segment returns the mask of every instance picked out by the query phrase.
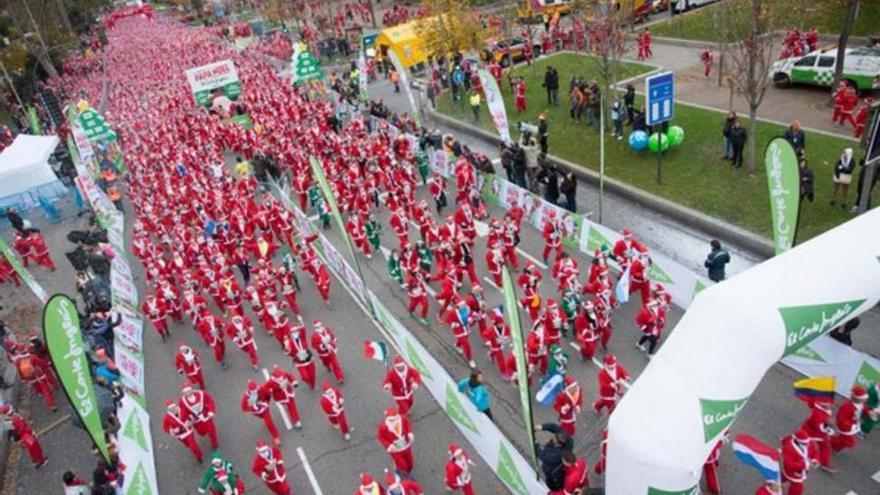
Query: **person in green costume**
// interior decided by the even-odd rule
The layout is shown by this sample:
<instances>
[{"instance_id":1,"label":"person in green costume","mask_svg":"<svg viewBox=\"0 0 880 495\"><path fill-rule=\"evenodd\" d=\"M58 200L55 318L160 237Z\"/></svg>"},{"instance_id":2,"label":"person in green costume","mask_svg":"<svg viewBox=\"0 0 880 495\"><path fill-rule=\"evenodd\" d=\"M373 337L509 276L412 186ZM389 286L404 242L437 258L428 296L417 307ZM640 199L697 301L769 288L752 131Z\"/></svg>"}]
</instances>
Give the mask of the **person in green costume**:
<instances>
[{"instance_id":1,"label":"person in green costume","mask_svg":"<svg viewBox=\"0 0 880 495\"><path fill-rule=\"evenodd\" d=\"M574 335L574 321L577 315L578 308L582 302L582 297L577 291L570 287L564 291L562 302L562 308L567 317L568 324L563 326L562 331L563 336Z\"/></svg>"},{"instance_id":2,"label":"person in green costume","mask_svg":"<svg viewBox=\"0 0 880 495\"><path fill-rule=\"evenodd\" d=\"M416 160L418 165L418 172L422 180L423 185L427 185L427 179L429 172L429 164L427 154L423 151L419 151L416 156Z\"/></svg>"},{"instance_id":3,"label":"person in green costume","mask_svg":"<svg viewBox=\"0 0 880 495\"><path fill-rule=\"evenodd\" d=\"M880 382L877 382L868 388L868 398L862 411L861 418L861 430L864 434L868 434L880 421Z\"/></svg>"},{"instance_id":4,"label":"person in green costume","mask_svg":"<svg viewBox=\"0 0 880 495\"><path fill-rule=\"evenodd\" d=\"M381 225L376 219L374 215L370 214L367 221L364 226L365 228L367 238L373 250L379 252L381 247L380 245Z\"/></svg>"},{"instance_id":5,"label":"person in green costume","mask_svg":"<svg viewBox=\"0 0 880 495\"><path fill-rule=\"evenodd\" d=\"M429 276L432 273L434 256L432 251L422 240L416 242L416 249L419 261L419 266L422 272Z\"/></svg>"},{"instance_id":6,"label":"person in green costume","mask_svg":"<svg viewBox=\"0 0 880 495\"><path fill-rule=\"evenodd\" d=\"M389 256L388 261L388 271L390 276L401 285L403 285L403 279L402 272L400 267L400 263L399 254L397 250L392 250Z\"/></svg>"},{"instance_id":7,"label":"person in green costume","mask_svg":"<svg viewBox=\"0 0 880 495\"><path fill-rule=\"evenodd\" d=\"M211 495L242 495L245 491L244 483L238 477L234 472L232 463L224 458L219 451L214 451L211 462L205 472L202 480L198 487L199 493L206 493L210 490Z\"/></svg>"}]
</instances>

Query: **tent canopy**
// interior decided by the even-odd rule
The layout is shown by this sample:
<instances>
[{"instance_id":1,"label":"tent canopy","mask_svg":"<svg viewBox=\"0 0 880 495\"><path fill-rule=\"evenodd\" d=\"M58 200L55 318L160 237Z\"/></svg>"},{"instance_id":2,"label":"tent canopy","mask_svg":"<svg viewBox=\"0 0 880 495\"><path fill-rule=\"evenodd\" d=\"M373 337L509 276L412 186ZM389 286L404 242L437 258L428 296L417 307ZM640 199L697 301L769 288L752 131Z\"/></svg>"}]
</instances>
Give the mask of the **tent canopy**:
<instances>
[{"instance_id":1,"label":"tent canopy","mask_svg":"<svg viewBox=\"0 0 880 495\"><path fill-rule=\"evenodd\" d=\"M57 177L50 166L48 160L60 142L58 136L39 136L19 134L11 145L0 153L0 197L5 197L25 192L35 187L58 181Z\"/></svg>"},{"instance_id":2,"label":"tent canopy","mask_svg":"<svg viewBox=\"0 0 880 495\"><path fill-rule=\"evenodd\" d=\"M427 61L427 55L424 51L421 40L418 35L416 23L421 21L414 20L407 23L402 24L382 30L376 40L376 44L379 48L379 52L383 54L385 50L393 50L397 55L403 67L408 69L414 65Z\"/></svg>"}]
</instances>

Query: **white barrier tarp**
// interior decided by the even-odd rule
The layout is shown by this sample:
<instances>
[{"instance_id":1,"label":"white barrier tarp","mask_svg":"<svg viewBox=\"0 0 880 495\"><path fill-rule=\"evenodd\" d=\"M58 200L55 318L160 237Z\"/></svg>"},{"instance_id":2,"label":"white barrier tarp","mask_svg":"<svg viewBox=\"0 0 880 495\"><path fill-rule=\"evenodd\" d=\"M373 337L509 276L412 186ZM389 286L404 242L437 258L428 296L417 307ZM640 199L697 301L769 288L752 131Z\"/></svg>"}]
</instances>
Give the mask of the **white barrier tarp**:
<instances>
[{"instance_id":1,"label":"white barrier tarp","mask_svg":"<svg viewBox=\"0 0 880 495\"><path fill-rule=\"evenodd\" d=\"M635 495L649 493L690 493L699 483L701 468L722 432L730 426L769 368L783 357L797 355L806 345L818 345L819 338L838 325L874 306L880 298L880 208L865 214L705 291L695 300L657 354L615 410L609 423L607 495ZM828 253L838 252L841 246L847 246L847 256L829 257Z\"/></svg>"},{"instance_id":2,"label":"white barrier tarp","mask_svg":"<svg viewBox=\"0 0 880 495\"><path fill-rule=\"evenodd\" d=\"M55 136L38 136L23 134L19 134L10 146L3 150L0 154L0 198L24 192L36 187L58 181L57 177L48 163L49 158L59 143L59 138Z\"/></svg>"}]
</instances>

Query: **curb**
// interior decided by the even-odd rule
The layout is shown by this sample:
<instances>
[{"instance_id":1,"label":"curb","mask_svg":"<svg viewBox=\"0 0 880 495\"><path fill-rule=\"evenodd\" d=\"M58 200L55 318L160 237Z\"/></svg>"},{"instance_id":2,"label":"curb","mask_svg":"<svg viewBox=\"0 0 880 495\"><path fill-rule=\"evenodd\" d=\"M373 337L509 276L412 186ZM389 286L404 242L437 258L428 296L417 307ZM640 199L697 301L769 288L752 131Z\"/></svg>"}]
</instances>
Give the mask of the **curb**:
<instances>
[{"instance_id":1,"label":"curb","mask_svg":"<svg viewBox=\"0 0 880 495\"><path fill-rule=\"evenodd\" d=\"M775 253L772 242L768 239L688 207L683 206L612 178L605 177L605 189L612 193L651 209L707 234L740 246L764 258L771 258ZM496 145L500 145L501 139L494 134L466 123L431 110L427 110L428 115L437 121ZM592 185L599 185L599 173L553 155L548 155L548 159L563 170L572 172L581 180Z\"/></svg>"},{"instance_id":2,"label":"curb","mask_svg":"<svg viewBox=\"0 0 880 495\"><path fill-rule=\"evenodd\" d=\"M656 36L653 38L656 43L682 47L687 48L703 49L710 48L716 48L720 45L716 42L701 40L697 40L669 37ZM869 43L869 38L860 36L850 36L847 45L849 47L853 47L859 45L865 45ZM840 40L837 35L820 34L819 39L821 43L836 43ZM785 31L775 31L769 34L779 37L785 35Z\"/></svg>"}]
</instances>

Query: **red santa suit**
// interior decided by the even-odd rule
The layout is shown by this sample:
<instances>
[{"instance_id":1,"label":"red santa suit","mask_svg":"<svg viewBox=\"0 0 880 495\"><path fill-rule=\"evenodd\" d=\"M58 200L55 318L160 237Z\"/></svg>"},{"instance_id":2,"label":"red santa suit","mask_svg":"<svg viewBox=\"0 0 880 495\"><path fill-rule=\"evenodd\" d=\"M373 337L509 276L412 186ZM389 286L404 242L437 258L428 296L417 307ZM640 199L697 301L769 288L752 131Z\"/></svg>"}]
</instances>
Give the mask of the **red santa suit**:
<instances>
[{"instance_id":1,"label":"red santa suit","mask_svg":"<svg viewBox=\"0 0 880 495\"><path fill-rule=\"evenodd\" d=\"M561 309L553 298L548 298L546 309L541 318L544 329L544 334L546 341L546 346L549 347L560 344L561 338L561 330L568 325L568 318L564 311Z\"/></svg>"},{"instance_id":2,"label":"red santa suit","mask_svg":"<svg viewBox=\"0 0 880 495\"><path fill-rule=\"evenodd\" d=\"M632 232L628 229L623 230L623 238L619 239L614 245L612 251L616 261L620 265L621 271L625 270L636 256L640 253L647 252L647 249L637 240L632 236Z\"/></svg>"},{"instance_id":3,"label":"red santa suit","mask_svg":"<svg viewBox=\"0 0 880 495\"><path fill-rule=\"evenodd\" d=\"M600 459L595 465L593 470L595 474L600 475L604 473L605 467L605 463L607 451L607 439L608 433L607 428L603 430L602 439L600 445Z\"/></svg>"},{"instance_id":4,"label":"red santa suit","mask_svg":"<svg viewBox=\"0 0 880 495\"><path fill-rule=\"evenodd\" d=\"M398 355L394 359L394 364L387 372L382 385L383 389L390 393L397 404L398 409L401 414L407 415L414 403L414 393L421 383L421 376L417 369L410 366L404 361L403 357Z\"/></svg>"},{"instance_id":5,"label":"red santa suit","mask_svg":"<svg viewBox=\"0 0 880 495\"><path fill-rule=\"evenodd\" d=\"M164 342L169 335L168 325L166 321L167 311L163 301L154 295L149 295L144 301L141 306L141 311L150 321Z\"/></svg>"},{"instance_id":6,"label":"red santa suit","mask_svg":"<svg viewBox=\"0 0 880 495\"><path fill-rule=\"evenodd\" d=\"M321 408L325 412L332 427L339 430L343 435L346 440L350 440L350 431L345 413L344 402L344 398L341 391L336 387L332 386L329 382L325 380L322 386L322 395L320 401Z\"/></svg>"},{"instance_id":7,"label":"red santa suit","mask_svg":"<svg viewBox=\"0 0 880 495\"><path fill-rule=\"evenodd\" d=\"M393 493L396 495L423 495L424 492L421 486L413 480L406 480L402 479L396 474L392 472L387 472L386 477L387 493Z\"/></svg>"},{"instance_id":8,"label":"red santa suit","mask_svg":"<svg viewBox=\"0 0 880 495\"><path fill-rule=\"evenodd\" d=\"M298 386L298 382L292 373L284 370L275 365L268 379L261 386L261 392L263 396L268 397L285 407L291 420L296 428L301 428L301 422L297 406L295 395L295 388Z\"/></svg>"},{"instance_id":9,"label":"red santa suit","mask_svg":"<svg viewBox=\"0 0 880 495\"><path fill-rule=\"evenodd\" d=\"M390 219L390 225L392 229L398 237L400 249L403 249L409 245L409 240L408 236L409 230L409 221L403 208L399 208L395 210Z\"/></svg>"},{"instance_id":10,"label":"red santa suit","mask_svg":"<svg viewBox=\"0 0 880 495\"><path fill-rule=\"evenodd\" d=\"M297 300L297 290L293 272L282 267L278 274L281 281L281 293L291 311L296 315L300 317L301 313Z\"/></svg>"},{"instance_id":11,"label":"red santa suit","mask_svg":"<svg viewBox=\"0 0 880 495\"><path fill-rule=\"evenodd\" d=\"M537 321L541 303L540 295L538 289L542 276L541 272L532 264L527 264L526 268L523 272L517 279L517 283L523 291L523 295L519 301L522 307L527 310L532 321Z\"/></svg>"},{"instance_id":12,"label":"red santa suit","mask_svg":"<svg viewBox=\"0 0 880 495\"><path fill-rule=\"evenodd\" d=\"M286 479L286 471L282 452L277 446L268 446L262 440L258 440L256 449L257 451L253 459L251 469L255 476L263 480L266 484L268 489L276 495L291 495L292 493L289 485Z\"/></svg>"},{"instance_id":13,"label":"red santa suit","mask_svg":"<svg viewBox=\"0 0 880 495\"><path fill-rule=\"evenodd\" d=\"M51 271L55 271L56 267L50 255L49 250L42 235L38 232L33 231L28 237L27 240L31 247L33 260L38 264L47 268Z\"/></svg>"},{"instance_id":14,"label":"red santa suit","mask_svg":"<svg viewBox=\"0 0 880 495\"><path fill-rule=\"evenodd\" d=\"M624 392L624 384L629 378L629 373L622 365L618 364L615 356L608 354L604 360L604 365L598 374L599 398L593 403L593 407L597 414L601 415L603 409L607 408L610 415L616 406L618 397L622 396Z\"/></svg>"},{"instance_id":15,"label":"red santa suit","mask_svg":"<svg viewBox=\"0 0 880 495\"><path fill-rule=\"evenodd\" d=\"M551 210L549 218L545 223L542 231L542 235L545 241L545 245L542 256L545 263L548 263L548 260L551 253L555 253L557 260L562 251L562 235L560 226L555 214L555 211Z\"/></svg>"},{"instance_id":16,"label":"red santa suit","mask_svg":"<svg viewBox=\"0 0 880 495\"><path fill-rule=\"evenodd\" d=\"M866 390L862 387L857 385L853 387L850 399L845 402L838 410L835 417L837 430L837 434L831 439L832 450L836 453L845 449L857 447L858 437L861 432L861 417L865 406L865 402L868 398Z\"/></svg>"},{"instance_id":17,"label":"red santa suit","mask_svg":"<svg viewBox=\"0 0 880 495\"><path fill-rule=\"evenodd\" d=\"M405 285L408 296L408 302L407 311L411 316L416 309L420 309L419 314L422 319L426 319L429 309L429 303L426 290L425 291L423 278L420 272L412 272L406 277Z\"/></svg>"},{"instance_id":18,"label":"red santa suit","mask_svg":"<svg viewBox=\"0 0 880 495\"><path fill-rule=\"evenodd\" d=\"M471 367L475 367L472 356L472 351L469 339L469 321L461 318L463 312L469 313L469 309L464 301L459 300L457 306L447 311L444 320L451 330L455 339L455 346L457 351L465 357Z\"/></svg>"},{"instance_id":19,"label":"red santa suit","mask_svg":"<svg viewBox=\"0 0 880 495\"><path fill-rule=\"evenodd\" d=\"M721 490L717 472L717 469L719 465L720 451L724 443L723 440L719 440L716 444L703 466L703 473L708 492L714 495L720 494Z\"/></svg>"},{"instance_id":20,"label":"red santa suit","mask_svg":"<svg viewBox=\"0 0 880 495\"><path fill-rule=\"evenodd\" d=\"M247 355L254 370L258 369L259 361L257 354L257 347L253 338L253 325L247 317L242 315L234 315L226 325L226 333L236 346Z\"/></svg>"},{"instance_id":21,"label":"red santa suit","mask_svg":"<svg viewBox=\"0 0 880 495\"><path fill-rule=\"evenodd\" d=\"M179 406L183 415L184 421L190 422L198 435L203 436L207 435L209 437L212 450L216 450L219 446L219 442L216 429L213 418L216 412L216 406L213 398L208 392L201 390L193 390L189 384L183 386L182 390L183 394L179 402Z\"/></svg>"},{"instance_id":22,"label":"red santa suit","mask_svg":"<svg viewBox=\"0 0 880 495\"><path fill-rule=\"evenodd\" d=\"M640 293L642 305L650 298L650 282L647 271L650 264L650 260L645 253L632 260L630 267L630 283L629 292L632 293L637 291Z\"/></svg>"},{"instance_id":23,"label":"red santa suit","mask_svg":"<svg viewBox=\"0 0 880 495\"><path fill-rule=\"evenodd\" d=\"M338 345L337 339L334 333L319 320L313 320L313 326L314 330L311 336L311 342L312 346L326 370L332 374L339 384L343 383L344 379L344 373L339 363L337 355Z\"/></svg>"},{"instance_id":24,"label":"red santa suit","mask_svg":"<svg viewBox=\"0 0 880 495\"><path fill-rule=\"evenodd\" d=\"M493 282L496 287L500 289L503 283L502 276L502 268L504 261L502 250L496 247L494 247L487 250L485 256L485 260L488 271L492 277Z\"/></svg>"},{"instance_id":25,"label":"red santa suit","mask_svg":"<svg viewBox=\"0 0 880 495\"><path fill-rule=\"evenodd\" d=\"M178 373L186 377L187 381L199 386L199 388L204 390L206 388L202 371L201 361L196 351L188 346L181 344L179 350L175 357L175 367Z\"/></svg>"},{"instance_id":26,"label":"red santa suit","mask_svg":"<svg viewBox=\"0 0 880 495\"><path fill-rule=\"evenodd\" d=\"M316 388L316 366L313 358L312 353L309 349L309 343L304 325L300 324L291 329L287 337L285 337L283 345L285 353L290 356L302 380L313 390Z\"/></svg>"},{"instance_id":27,"label":"red santa suit","mask_svg":"<svg viewBox=\"0 0 880 495\"><path fill-rule=\"evenodd\" d=\"M475 465L466 453L455 444L450 444L448 449L449 455L445 470L445 483L447 491L455 491L460 490L465 495L475 495L470 471L471 467Z\"/></svg>"},{"instance_id":28,"label":"red santa suit","mask_svg":"<svg viewBox=\"0 0 880 495\"><path fill-rule=\"evenodd\" d=\"M37 467L44 465L47 459L42 450L42 448L37 436L30 425L24 417L14 411L11 405L6 404L0 407L0 415L5 423L10 423L11 431L18 439L27 452L33 464Z\"/></svg>"},{"instance_id":29,"label":"red santa suit","mask_svg":"<svg viewBox=\"0 0 880 495\"><path fill-rule=\"evenodd\" d=\"M562 491L551 492L551 495L579 495L589 491L589 487L588 468L585 460L581 458L576 458L575 462L570 465L563 464L565 472L563 487Z\"/></svg>"},{"instance_id":30,"label":"red santa suit","mask_svg":"<svg viewBox=\"0 0 880 495\"><path fill-rule=\"evenodd\" d=\"M524 80L520 80L514 84L515 102L516 108L518 113L526 112L526 84ZM530 51L530 47L527 43L526 49Z\"/></svg>"},{"instance_id":31,"label":"red santa suit","mask_svg":"<svg viewBox=\"0 0 880 495\"><path fill-rule=\"evenodd\" d=\"M581 390L574 378L570 376L566 376L564 389L556 396L553 406L559 417L560 428L573 437L575 434L575 425L577 416L579 413L583 404L583 395Z\"/></svg>"},{"instance_id":32,"label":"red santa suit","mask_svg":"<svg viewBox=\"0 0 880 495\"><path fill-rule=\"evenodd\" d=\"M389 408L385 413L385 418L378 424L377 436L380 443L392 459L396 472L408 475L412 472L414 465L412 446L414 436L411 424L407 416L398 412L396 408Z\"/></svg>"},{"instance_id":33,"label":"red santa suit","mask_svg":"<svg viewBox=\"0 0 880 495\"><path fill-rule=\"evenodd\" d=\"M812 445L815 449L820 466L831 468L831 436L835 433L833 429L830 425L832 416L832 412L831 405L820 401L815 401L810 405L811 411L810 416L801 424L801 430L808 434Z\"/></svg>"},{"instance_id":34,"label":"red santa suit","mask_svg":"<svg viewBox=\"0 0 880 495\"><path fill-rule=\"evenodd\" d=\"M506 218L503 227L503 236L502 234L504 260L515 270L519 270L519 261L516 249L519 239L519 230L520 228L518 222L511 218Z\"/></svg>"},{"instance_id":35,"label":"red santa suit","mask_svg":"<svg viewBox=\"0 0 880 495\"><path fill-rule=\"evenodd\" d=\"M811 463L810 440L810 434L800 430L793 435L784 437L781 442L781 475L783 483L789 483L788 495L802 495L804 491L804 486Z\"/></svg>"},{"instance_id":36,"label":"red santa suit","mask_svg":"<svg viewBox=\"0 0 880 495\"><path fill-rule=\"evenodd\" d=\"M488 354L490 358L496 365L503 380L508 381L513 378L512 372L507 365L507 359L504 353L504 348L510 341L510 330L503 317L494 311L490 313L490 323L482 336L489 346Z\"/></svg>"},{"instance_id":37,"label":"red santa suit","mask_svg":"<svg viewBox=\"0 0 880 495\"><path fill-rule=\"evenodd\" d=\"M354 495L386 495L386 492L382 485L375 481L372 476L366 473L362 473L360 477L360 485Z\"/></svg>"},{"instance_id":38,"label":"red santa suit","mask_svg":"<svg viewBox=\"0 0 880 495\"><path fill-rule=\"evenodd\" d=\"M597 323L600 336L600 340L602 347L606 350L613 332L613 328L611 318L611 313L613 309L617 307L617 300L612 294L610 288L603 288L600 293L596 295L592 301L594 305L598 319Z\"/></svg>"},{"instance_id":39,"label":"red santa suit","mask_svg":"<svg viewBox=\"0 0 880 495\"><path fill-rule=\"evenodd\" d=\"M525 348L529 370L529 377L530 381L534 372L538 372L542 375L546 374L548 369L548 349L543 325L537 324L527 336L526 341Z\"/></svg>"},{"instance_id":40,"label":"red santa suit","mask_svg":"<svg viewBox=\"0 0 880 495\"><path fill-rule=\"evenodd\" d=\"M263 420L266 427L275 444L280 446L281 442L279 433L271 416L269 408L269 397L253 380L249 380L247 384L247 388L241 399L241 408L242 412L253 415Z\"/></svg>"},{"instance_id":41,"label":"red santa suit","mask_svg":"<svg viewBox=\"0 0 880 495\"><path fill-rule=\"evenodd\" d=\"M206 344L212 349L216 361L220 364L222 369L226 367L225 355L224 324L220 318L212 314L206 309L200 316L196 329L204 339Z\"/></svg>"},{"instance_id":42,"label":"red santa suit","mask_svg":"<svg viewBox=\"0 0 880 495\"><path fill-rule=\"evenodd\" d=\"M594 357L597 344L599 340L598 323L598 317L595 312L593 303L590 301L586 301L582 309L575 318L574 323L574 332L576 336L580 350L581 357L585 361L591 361Z\"/></svg>"},{"instance_id":43,"label":"red santa suit","mask_svg":"<svg viewBox=\"0 0 880 495\"><path fill-rule=\"evenodd\" d=\"M177 403L171 399L166 400L167 411L162 420L162 428L165 433L179 440L194 456L200 464L203 459L203 454L198 444L195 440L194 430L192 424L185 419Z\"/></svg>"},{"instance_id":44,"label":"red santa suit","mask_svg":"<svg viewBox=\"0 0 880 495\"><path fill-rule=\"evenodd\" d=\"M351 237L352 241L358 249L362 251L368 259L371 258L371 248L370 244L367 240L366 233L363 222L358 215L352 215L346 223L346 229Z\"/></svg>"}]
</instances>

